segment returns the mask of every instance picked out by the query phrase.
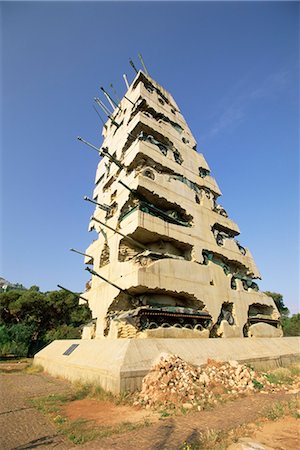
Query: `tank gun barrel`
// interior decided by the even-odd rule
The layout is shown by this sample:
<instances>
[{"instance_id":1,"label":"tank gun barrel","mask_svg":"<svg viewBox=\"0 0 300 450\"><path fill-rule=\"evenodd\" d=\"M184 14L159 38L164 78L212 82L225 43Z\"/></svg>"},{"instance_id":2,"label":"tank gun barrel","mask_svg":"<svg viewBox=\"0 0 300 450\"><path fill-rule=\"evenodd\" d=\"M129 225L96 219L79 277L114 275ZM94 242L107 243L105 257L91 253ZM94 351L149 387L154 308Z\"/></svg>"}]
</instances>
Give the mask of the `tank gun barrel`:
<instances>
[{"instance_id":1,"label":"tank gun barrel","mask_svg":"<svg viewBox=\"0 0 300 450\"><path fill-rule=\"evenodd\" d=\"M62 286L58 284L57 287L67 292L72 294L77 297L87 302L88 302L88 300L82 296Z\"/></svg>"},{"instance_id":2,"label":"tank gun barrel","mask_svg":"<svg viewBox=\"0 0 300 450\"><path fill-rule=\"evenodd\" d=\"M130 57L129 62L130 64L136 73L137 75L138 73L138 71L131 58Z\"/></svg>"},{"instance_id":3,"label":"tank gun barrel","mask_svg":"<svg viewBox=\"0 0 300 450\"><path fill-rule=\"evenodd\" d=\"M138 56L142 65L143 68L147 76L149 76L149 74L144 62L144 61L141 54L139 53L138 52Z\"/></svg>"},{"instance_id":4,"label":"tank gun barrel","mask_svg":"<svg viewBox=\"0 0 300 450\"><path fill-rule=\"evenodd\" d=\"M101 108L105 114L118 129L120 125L113 119L111 111L108 108L98 97L95 97L94 100ZM113 107L114 110L114 105L112 105Z\"/></svg>"},{"instance_id":5,"label":"tank gun barrel","mask_svg":"<svg viewBox=\"0 0 300 450\"><path fill-rule=\"evenodd\" d=\"M111 104L113 105L113 108L117 107L121 112L121 108L120 107L109 94L109 93L105 91L105 89L101 86L100 88L101 90L104 94L110 103Z\"/></svg>"},{"instance_id":6,"label":"tank gun barrel","mask_svg":"<svg viewBox=\"0 0 300 450\"><path fill-rule=\"evenodd\" d=\"M124 293L128 295L131 295L127 292L128 291L123 289L118 286L101 275L88 267L86 267L85 270L86 270L91 273L91 274L96 276L103 280L107 283L111 285L119 290Z\"/></svg>"},{"instance_id":7,"label":"tank gun barrel","mask_svg":"<svg viewBox=\"0 0 300 450\"><path fill-rule=\"evenodd\" d=\"M84 200L89 201L89 202L94 204L100 207L100 209L101 209L107 212L110 212L111 208L110 206L105 204L101 204L97 202L94 200L93 200L86 196L84 196Z\"/></svg>"},{"instance_id":8,"label":"tank gun barrel","mask_svg":"<svg viewBox=\"0 0 300 450\"><path fill-rule=\"evenodd\" d=\"M108 152L107 148L98 148L92 144L82 138L83 137L78 136L77 139L96 151L103 157L106 156L113 162L121 169L124 169L124 165L118 160L114 157Z\"/></svg>"},{"instance_id":9,"label":"tank gun barrel","mask_svg":"<svg viewBox=\"0 0 300 450\"><path fill-rule=\"evenodd\" d=\"M79 254L90 258L93 259L93 256L87 254L79 251L73 248L70 248L70 251L74 252Z\"/></svg>"},{"instance_id":10,"label":"tank gun barrel","mask_svg":"<svg viewBox=\"0 0 300 450\"><path fill-rule=\"evenodd\" d=\"M127 86L127 91L129 89L129 85L126 74L123 74L123 78L125 82L126 88Z\"/></svg>"},{"instance_id":11,"label":"tank gun barrel","mask_svg":"<svg viewBox=\"0 0 300 450\"><path fill-rule=\"evenodd\" d=\"M131 242L136 246L144 250L145 250L148 248L142 244L129 236L126 235L117 230L92 216L91 219L99 223L103 226L115 232L120 235L124 238Z\"/></svg>"}]
</instances>

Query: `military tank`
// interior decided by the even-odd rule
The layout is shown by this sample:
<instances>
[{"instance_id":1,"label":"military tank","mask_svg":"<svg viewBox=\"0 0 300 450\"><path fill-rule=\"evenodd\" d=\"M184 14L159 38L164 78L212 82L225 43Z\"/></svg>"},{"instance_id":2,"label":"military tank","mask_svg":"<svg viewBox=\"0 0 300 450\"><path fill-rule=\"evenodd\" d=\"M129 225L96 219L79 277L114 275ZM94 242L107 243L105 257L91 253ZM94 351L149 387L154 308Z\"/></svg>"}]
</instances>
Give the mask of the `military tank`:
<instances>
[{"instance_id":1,"label":"military tank","mask_svg":"<svg viewBox=\"0 0 300 450\"><path fill-rule=\"evenodd\" d=\"M121 338L140 337L146 331L152 330L176 328L180 336L180 330L184 331L189 330L199 332L210 329L212 322L212 316L206 311L192 308L176 306L154 305L145 305L130 310L120 311L111 311L107 314L106 321L107 325L105 333L108 336Z\"/></svg>"}]
</instances>

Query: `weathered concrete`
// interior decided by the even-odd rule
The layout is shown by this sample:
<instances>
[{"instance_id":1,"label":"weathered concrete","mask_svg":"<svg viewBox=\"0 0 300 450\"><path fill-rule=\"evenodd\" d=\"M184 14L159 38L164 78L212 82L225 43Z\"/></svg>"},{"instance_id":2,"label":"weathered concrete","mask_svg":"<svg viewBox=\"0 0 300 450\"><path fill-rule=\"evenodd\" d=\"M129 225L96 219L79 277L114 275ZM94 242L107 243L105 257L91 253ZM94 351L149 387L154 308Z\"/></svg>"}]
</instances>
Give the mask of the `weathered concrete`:
<instances>
[{"instance_id":1,"label":"weathered concrete","mask_svg":"<svg viewBox=\"0 0 300 450\"><path fill-rule=\"evenodd\" d=\"M221 192L203 155L196 151L196 142L172 95L147 75L140 71L112 115L114 120L108 120L103 130L104 139L101 149L107 154L99 162L96 174L93 198L109 209L96 207L88 229L97 231L97 237L86 251L85 263L93 266L92 277L84 294L96 322L95 336L99 339L168 337L191 337L189 332L178 329L185 326L205 329L211 337L239 337L248 336L249 325L254 327L251 333L256 337L278 337L283 334L279 321L280 316L273 299L258 290L258 285L253 281L261 276L249 250L243 247L236 239L239 234L239 228L218 202ZM148 332L151 327L163 328L169 325L178 327L168 331L161 329ZM205 310L211 320L203 320L196 314ZM95 331L90 328L83 333L84 338L93 337ZM143 311L131 318L132 313L138 307L144 307ZM203 334L194 332L194 337L202 338ZM108 154L117 159L117 163L112 161ZM228 322L220 327L221 320ZM257 322L263 325L255 328ZM153 314L153 306L158 307ZM123 314L130 311L129 316Z\"/></svg>"},{"instance_id":2,"label":"weathered concrete","mask_svg":"<svg viewBox=\"0 0 300 450\"><path fill-rule=\"evenodd\" d=\"M107 390L117 393L136 390L140 388L142 379L149 371L154 362L163 353L176 354L189 363L199 365L206 363L208 358L227 361L232 360L249 363L255 367L268 368L290 364L300 360L300 337L289 337L285 338L241 338L219 339L140 339L90 340L65 340L55 341L35 355L34 363L42 365L46 371L52 375L59 376L73 381L78 380L85 382L97 383ZM73 344L79 344L77 348L68 356L62 354Z\"/></svg>"}]
</instances>

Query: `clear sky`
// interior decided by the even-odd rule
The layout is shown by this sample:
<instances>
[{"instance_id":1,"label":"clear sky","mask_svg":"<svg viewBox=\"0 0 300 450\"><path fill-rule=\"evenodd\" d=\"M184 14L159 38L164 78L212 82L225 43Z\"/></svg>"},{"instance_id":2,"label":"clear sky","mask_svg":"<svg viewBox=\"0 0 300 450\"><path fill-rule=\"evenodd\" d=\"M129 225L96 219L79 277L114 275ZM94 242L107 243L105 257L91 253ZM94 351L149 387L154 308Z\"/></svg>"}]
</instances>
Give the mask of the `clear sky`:
<instances>
[{"instance_id":1,"label":"clear sky","mask_svg":"<svg viewBox=\"0 0 300 450\"><path fill-rule=\"evenodd\" d=\"M98 161L97 154L76 141L77 134L98 145L102 142L100 120L92 109L93 97L101 95L99 87L113 83L120 96L126 92L122 74L127 73L130 82L135 75L127 60L131 57L139 64L137 54L141 51L151 76L171 92L198 142L198 150L203 153L223 193L220 202L241 229L240 243L249 247L262 274L260 289L281 292L292 313L298 312L299 226L298 132L299 114L299 2L110 2L1 2L2 88L1 195L1 275L13 282L20 282L28 287L36 283L43 290L54 290L58 283L76 291L82 291L88 277L81 257L68 251L70 247L85 250L95 236L86 231L93 208L81 199L86 195L91 195Z\"/></svg>"}]
</instances>

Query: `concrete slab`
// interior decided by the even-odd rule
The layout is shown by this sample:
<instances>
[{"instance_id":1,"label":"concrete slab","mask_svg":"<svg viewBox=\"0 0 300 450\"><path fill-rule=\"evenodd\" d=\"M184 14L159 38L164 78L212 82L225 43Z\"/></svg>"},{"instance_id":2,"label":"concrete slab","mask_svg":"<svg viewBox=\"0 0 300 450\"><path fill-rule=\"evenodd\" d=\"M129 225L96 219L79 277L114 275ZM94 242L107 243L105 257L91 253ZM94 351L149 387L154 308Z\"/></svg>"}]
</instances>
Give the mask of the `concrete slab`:
<instances>
[{"instance_id":1,"label":"concrete slab","mask_svg":"<svg viewBox=\"0 0 300 450\"><path fill-rule=\"evenodd\" d=\"M300 361L300 337L287 337L285 338L241 338L219 339L152 339L80 340L56 340L35 355L34 364L43 366L46 371L52 375L61 377L74 381L97 383L105 389L115 393L138 390L141 386L142 380L162 353L176 354L189 363L196 365L206 364L208 358L225 361L232 360L248 363L259 369L266 369L290 364ZM77 345L69 355L64 354L73 345Z\"/></svg>"}]
</instances>

